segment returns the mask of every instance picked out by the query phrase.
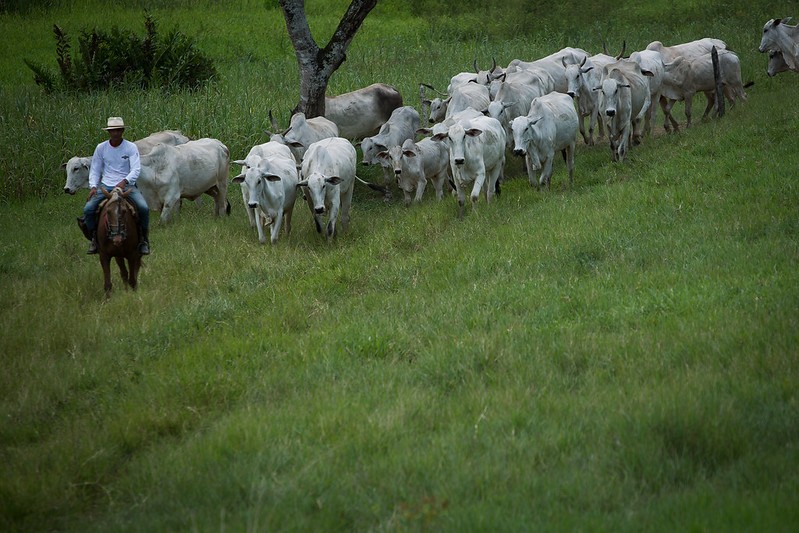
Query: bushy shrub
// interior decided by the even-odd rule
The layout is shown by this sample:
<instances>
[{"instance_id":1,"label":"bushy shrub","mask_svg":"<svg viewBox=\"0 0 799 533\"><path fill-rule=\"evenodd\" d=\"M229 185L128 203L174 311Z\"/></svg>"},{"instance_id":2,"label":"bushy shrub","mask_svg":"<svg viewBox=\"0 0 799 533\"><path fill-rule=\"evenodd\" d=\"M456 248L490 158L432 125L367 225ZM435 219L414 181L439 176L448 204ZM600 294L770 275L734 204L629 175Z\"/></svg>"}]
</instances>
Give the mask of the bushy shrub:
<instances>
[{"instance_id":1,"label":"bushy shrub","mask_svg":"<svg viewBox=\"0 0 799 533\"><path fill-rule=\"evenodd\" d=\"M100 30L82 31L78 39L78 48L73 51L66 33L56 24L53 28L56 44L57 72L28 60L23 61L34 72L34 81L49 93L60 91L75 91L86 92L111 88L146 89L156 87L167 89L196 88L214 78L217 74L212 60L203 54L196 48L194 40L175 28L162 37L158 34L155 21L149 13L144 14L145 35L141 37L132 32L126 32L115 27L107 32Z\"/></svg>"}]
</instances>

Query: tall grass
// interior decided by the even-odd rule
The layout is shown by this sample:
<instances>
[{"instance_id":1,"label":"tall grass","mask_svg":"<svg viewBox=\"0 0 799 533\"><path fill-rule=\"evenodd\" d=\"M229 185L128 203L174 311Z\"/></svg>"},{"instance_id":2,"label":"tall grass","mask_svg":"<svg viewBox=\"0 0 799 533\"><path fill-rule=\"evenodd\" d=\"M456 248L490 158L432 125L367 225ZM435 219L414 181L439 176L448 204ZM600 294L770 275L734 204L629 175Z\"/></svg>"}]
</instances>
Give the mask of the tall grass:
<instances>
[{"instance_id":1,"label":"tall grass","mask_svg":"<svg viewBox=\"0 0 799 533\"><path fill-rule=\"evenodd\" d=\"M797 523L799 287L797 144L796 76L765 77L765 58L755 51L761 26L775 7L734 3L724 18L663 22L654 6L609 11L597 1L595 24L612 44L627 38L629 51L657 38L667 43L709 35L725 39L741 56L750 101L684 132L645 139L623 164L612 164L608 146L578 147L573 189L559 160L549 191L532 190L524 179L508 179L497 202L457 220L451 197L406 209L358 188L349 232L329 246L316 233L304 205L296 206L293 234L273 247L258 245L235 188L231 188L232 216L212 218L210 204L185 206L173 225L154 225L138 292L125 291L114 273L115 294L104 299L100 269L73 223L84 198L62 195L59 164L71 155L91 153L107 116L121 114L132 127L129 138L166 128L222 139L238 155L265 138L266 110L274 109L284 124L296 97L296 66L278 11L261 3L241 1L237 8L215 2L158 8L220 63L220 83L202 91L177 95L118 92L46 98L2 60L3 212L0 216L0 419L0 527L5 530L588 530L785 530ZM450 75L479 62L543 55L569 43L575 32L559 15L564 6L515 18L513 2L499 19L533 17L552 32L530 30L508 37L486 29L479 4L434 20L419 17L428 4L417 0L408 11L395 2L382 2L365 22L330 90L340 92L378 80L395 84L413 106L419 80L444 87ZM67 4L25 15L32 44L41 25L45 57L53 21L78 30L86 20L140 19L136 5L121 14ZM320 32L331 31L344 4L310 5ZM21 18L3 14L4 31L13 35ZM453 16L466 26L461 35L447 32ZM507 176L522 177L519 161L509 161ZM601 39L583 36L586 49L599 50ZM723 14L713 2L701 14Z\"/></svg>"}]
</instances>

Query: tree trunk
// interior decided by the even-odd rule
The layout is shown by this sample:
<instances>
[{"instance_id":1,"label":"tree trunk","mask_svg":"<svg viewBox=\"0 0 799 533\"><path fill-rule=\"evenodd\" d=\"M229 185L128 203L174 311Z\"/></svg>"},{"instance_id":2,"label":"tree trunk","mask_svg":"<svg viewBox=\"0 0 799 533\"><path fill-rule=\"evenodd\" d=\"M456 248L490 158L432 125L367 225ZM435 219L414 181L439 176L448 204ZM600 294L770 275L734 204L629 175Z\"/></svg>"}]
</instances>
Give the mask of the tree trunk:
<instances>
[{"instance_id":1,"label":"tree trunk","mask_svg":"<svg viewBox=\"0 0 799 533\"><path fill-rule=\"evenodd\" d=\"M313 38L304 12L304 0L279 0L286 22L288 33L294 47L300 71L300 101L291 113L304 112L307 118L324 115L325 109L325 96L329 79L346 58L346 50L369 12L376 6L378 0L353 0L330 40L324 49L320 49Z\"/></svg>"}]
</instances>

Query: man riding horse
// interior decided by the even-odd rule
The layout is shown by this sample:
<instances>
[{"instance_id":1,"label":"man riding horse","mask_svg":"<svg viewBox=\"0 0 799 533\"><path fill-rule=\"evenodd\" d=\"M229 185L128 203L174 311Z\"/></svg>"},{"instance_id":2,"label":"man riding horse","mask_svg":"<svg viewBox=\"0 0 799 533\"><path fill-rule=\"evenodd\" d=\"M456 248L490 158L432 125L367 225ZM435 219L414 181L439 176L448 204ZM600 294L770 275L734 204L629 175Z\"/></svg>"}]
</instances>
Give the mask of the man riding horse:
<instances>
[{"instance_id":1,"label":"man riding horse","mask_svg":"<svg viewBox=\"0 0 799 533\"><path fill-rule=\"evenodd\" d=\"M136 186L141 168L139 152L135 144L122 138L126 125L121 117L110 117L104 130L108 131L109 139L97 145L92 158L89 180L90 193L84 208L84 222L91 242L87 254L98 254L96 210L104 197L96 193L99 184L109 189L117 187L127 192L127 198L133 202L137 210L140 229L139 251L143 256L150 253L148 240L149 218L149 209L143 196Z\"/></svg>"}]
</instances>

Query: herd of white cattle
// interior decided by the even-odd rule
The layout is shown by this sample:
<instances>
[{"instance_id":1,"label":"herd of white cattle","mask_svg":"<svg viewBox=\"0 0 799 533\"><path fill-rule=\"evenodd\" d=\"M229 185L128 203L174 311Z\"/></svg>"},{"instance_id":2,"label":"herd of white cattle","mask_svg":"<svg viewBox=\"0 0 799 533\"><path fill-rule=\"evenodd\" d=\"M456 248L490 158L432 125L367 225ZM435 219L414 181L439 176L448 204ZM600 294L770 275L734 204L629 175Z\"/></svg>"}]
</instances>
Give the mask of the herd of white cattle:
<instances>
[{"instance_id":1,"label":"herd of white cattle","mask_svg":"<svg viewBox=\"0 0 799 533\"><path fill-rule=\"evenodd\" d=\"M422 127L420 114L414 107L402 105L402 98L395 88L380 83L326 100L326 116L309 119L297 112L283 133L271 133L270 141L253 147L244 158L231 161L227 146L215 139L190 140L178 131L162 131L136 141L142 157L142 171L137 184L151 209L161 212L161 222L168 222L179 209L181 198L195 199L205 193L214 197L217 216L229 212L227 182L239 183L250 226L256 228L260 243L266 243L266 227L270 226L270 243L277 242L282 225L290 234L292 213L298 195L306 201L317 229L330 241L337 233L337 221L346 232L355 182L367 183L356 176L357 146L361 146L363 165L382 165L385 185L381 188L390 199L393 182L404 193L405 205L422 200L427 181L432 181L437 199L442 200L448 182L458 203L458 216L463 216L467 191L473 208L484 190L488 203L500 189L507 153L524 157L530 185L549 185L556 153L561 152L573 184L575 147L579 133L588 146L607 135L613 161L622 162L631 148L650 132L659 103L667 132L679 127L671 112L675 102L684 101L687 126L691 125L693 96L701 91L707 98L706 117L715 105L717 83L712 56L715 47L721 90L732 105L746 99L738 56L719 39L706 38L666 47L658 40L626 57L595 54L569 47L534 61L512 60L505 69L494 64L491 69L455 74L442 96L431 100L425 96L430 84L420 85L421 109L432 127ZM787 70L799 71L799 29L778 18L765 24L759 51L769 53L768 74L772 76ZM64 166L68 175L64 191L71 194L88 186L90 157L73 157ZM229 164L241 166L241 173L229 180ZM270 114L273 129L279 129Z\"/></svg>"}]
</instances>

